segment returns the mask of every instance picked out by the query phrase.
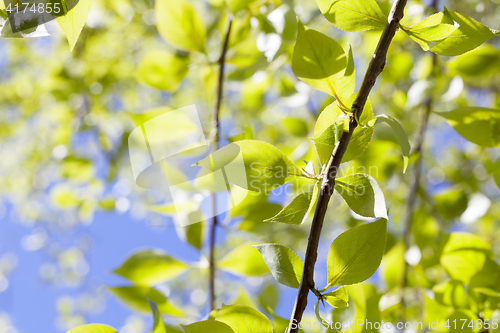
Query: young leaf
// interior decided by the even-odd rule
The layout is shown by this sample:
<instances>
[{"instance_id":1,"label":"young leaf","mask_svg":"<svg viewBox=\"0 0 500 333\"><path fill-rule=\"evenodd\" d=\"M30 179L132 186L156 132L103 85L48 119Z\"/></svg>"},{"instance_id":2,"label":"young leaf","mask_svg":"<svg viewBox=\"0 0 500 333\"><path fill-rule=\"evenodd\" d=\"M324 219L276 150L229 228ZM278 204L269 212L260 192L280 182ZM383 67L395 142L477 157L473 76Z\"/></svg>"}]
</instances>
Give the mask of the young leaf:
<instances>
[{"instance_id":1,"label":"young leaf","mask_svg":"<svg viewBox=\"0 0 500 333\"><path fill-rule=\"evenodd\" d=\"M424 51L428 51L431 48L435 46L444 40L449 36L458 28L453 25L449 24L440 24L428 26L424 24L425 20L407 29L402 30L412 39L420 45Z\"/></svg>"},{"instance_id":2,"label":"young leaf","mask_svg":"<svg viewBox=\"0 0 500 333\"><path fill-rule=\"evenodd\" d=\"M298 78L312 87L327 93L338 98L339 85L346 69L346 56L343 49L336 41L317 31L307 28L299 21L297 40L294 48L292 64L292 68L295 74Z\"/></svg>"},{"instance_id":3,"label":"young leaf","mask_svg":"<svg viewBox=\"0 0 500 333\"><path fill-rule=\"evenodd\" d=\"M362 225L348 230L337 237L333 242L329 250L327 262L328 280L328 287L355 284L364 281L374 274L381 262L385 247L387 231L387 219L381 219L375 222Z\"/></svg>"},{"instance_id":4,"label":"young leaf","mask_svg":"<svg viewBox=\"0 0 500 333\"><path fill-rule=\"evenodd\" d=\"M233 329L225 323L219 321L213 320L206 320L204 321L196 322L189 325L181 325L185 333L201 333L199 332L208 333L234 333Z\"/></svg>"},{"instance_id":5,"label":"young leaf","mask_svg":"<svg viewBox=\"0 0 500 333\"><path fill-rule=\"evenodd\" d=\"M368 146L371 140L373 133L373 126L364 127L358 126L354 131L347 149L342 159L342 163L348 162L354 159L362 153ZM328 128L334 124L344 124L339 121L339 117L343 114L336 102L334 102L326 107L320 114L314 128L314 138L320 140L319 138ZM332 141L329 144L328 141L315 143L320 161L323 165L327 163L330 157L336 142ZM373 118L373 110L370 100L368 99L365 105L364 110L360 118L360 123L365 124ZM355 99L357 94L353 93L347 101L346 106L351 107ZM333 138L327 131L324 138L325 140L329 137L331 141Z\"/></svg>"},{"instance_id":6,"label":"young leaf","mask_svg":"<svg viewBox=\"0 0 500 333\"><path fill-rule=\"evenodd\" d=\"M158 89L169 91L175 91L178 87L181 81L188 72L188 67L189 61L188 57L179 56L168 52L157 50L155 50L148 53L145 58L141 62L137 72L137 76L140 81Z\"/></svg>"},{"instance_id":7,"label":"young leaf","mask_svg":"<svg viewBox=\"0 0 500 333\"><path fill-rule=\"evenodd\" d=\"M349 49L347 53L347 59L346 68L343 76L339 84L338 91L338 95L341 100L344 101L348 100L354 92L355 88L355 79L356 75L355 66L352 49L351 45L349 45Z\"/></svg>"},{"instance_id":8,"label":"young leaf","mask_svg":"<svg viewBox=\"0 0 500 333\"><path fill-rule=\"evenodd\" d=\"M310 209L311 205L317 198L314 194L319 192L315 191L311 191L302 193L297 196L284 208L276 215L269 219L264 220L264 222L277 222L297 225L302 223L307 215Z\"/></svg>"},{"instance_id":9,"label":"young leaf","mask_svg":"<svg viewBox=\"0 0 500 333\"><path fill-rule=\"evenodd\" d=\"M326 302L335 308L345 308L349 306L348 302L349 300L347 288L346 286L343 286L338 288L334 291L329 293L323 294L323 298L324 297Z\"/></svg>"},{"instance_id":10,"label":"young leaf","mask_svg":"<svg viewBox=\"0 0 500 333\"><path fill-rule=\"evenodd\" d=\"M499 34L500 32L492 29L484 25L465 15L454 12L450 12L445 9L444 16L449 16L455 22L458 27L450 36L440 43L430 49L431 51L444 56L456 56L472 50L476 48L494 36Z\"/></svg>"},{"instance_id":11,"label":"young leaf","mask_svg":"<svg viewBox=\"0 0 500 333\"><path fill-rule=\"evenodd\" d=\"M450 280L439 284L433 287L433 291L435 296L435 300L439 303L446 306L451 306L455 308L469 308L469 302L465 288L463 282L455 280Z\"/></svg>"},{"instance_id":12,"label":"young leaf","mask_svg":"<svg viewBox=\"0 0 500 333\"><path fill-rule=\"evenodd\" d=\"M146 250L135 253L131 256L118 268L113 272L141 285L152 286L172 279L183 273L188 269L187 265L177 260L158 250Z\"/></svg>"},{"instance_id":13,"label":"young leaf","mask_svg":"<svg viewBox=\"0 0 500 333\"><path fill-rule=\"evenodd\" d=\"M90 11L91 5L91 0L80 0L76 3L76 0L63 0L63 6L67 8L71 8L65 15L56 17L56 20L63 30L68 40L70 51L72 51L85 24L87 18ZM76 4L77 5L73 5L72 2Z\"/></svg>"},{"instance_id":14,"label":"young leaf","mask_svg":"<svg viewBox=\"0 0 500 333\"><path fill-rule=\"evenodd\" d=\"M101 324L89 324L85 325L79 326L68 331L65 333L118 333L115 329L109 326Z\"/></svg>"},{"instance_id":15,"label":"young leaf","mask_svg":"<svg viewBox=\"0 0 500 333\"><path fill-rule=\"evenodd\" d=\"M450 72L454 74L458 74L463 77L478 77L482 76L485 77L494 75L500 72L500 53L498 49L488 44L484 44L484 45L472 51L458 57L449 63Z\"/></svg>"},{"instance_id":16,"label":"young leaf","mask_svg":"<svg viewBox=\"0 0 500 333\"><path fill-rule=\"evenodd\" d=\"M469 285L473 276L482 271L493 256L489 246L486 244L475 235L463 233L452 233L444 240L445 244L443 248L440 260L441 265L446 269L451 278L461 281L465 284Z\"/></svg>"},{"instance_id":17,"label":"young leaf","mask_svg":"<svg viewBox=\"0 0 500 333\"><path fill-rule=\"evenodd\" d=\"M148 300L151 310L153 314L154 321L153 325L153 329L151 333L167 333L165 325L163 321L163 319L160 312L159 312L157 304L148 298Z\"/></svg>"},{"instance_id":18,"label":"young leaf","mask_svg":"<svg viewBox=\"0 0 500 333\"><path fill-rule=\"evenodd\" d=\"M213 171L223 168L227 178L228 182L249 190L259 192L268 192L275 188L284 184L296 176L300 176L304 173L292 163L279 149L268 143L255 140L243 140L228 145L218 150L204 159L196 163L197 166L201 166Z\"/></svg>"},{"instance_id":19,"label":"young leaf","mask_svg":"<svg viewBox=\"0 0 500 333\"><path fill-rule=\"evenodd\" d=\"M263 244L254 246L259 251L270 270L274 278L280 283L287 286L298 289L300 284L304 265L302 261L292 250L285 246L278 244Z\"/></svg>"},{"instance_id":20,"label":"young leaf","mask_svg":"<svg viewBox=\"0 0 500 333\"><path fill-rule=\"evenodd\" d=\"M219 266L220 268L235 274L253 276L261 276L270 273L264 261L260 255L254 250L250 244L244 244L239 246L226 255L221 261Z\"/></svg>"},{"instance_id":21,"label":"young leaf","mask_svg":"<svg viewBox=\"0 0 500 333\"><path fill-rule=\"evenodd\" d=\"M348 205L355 213L365 217L374 218L383 218L387 219L387 211L384 197L382 192L375 179L368 175L367 174L356 174L352 174L345 177L337 178L335 182L335 189L344 199Z\"/></svg>"},{"instance_id":22,"label":"young leaf","mask_svg":"<svg viewBox=\"0 0 500 333\"><path fill-rule=\"evenodd\" d=\"M342 30L352 32L376 29L383 29L387 21L387 18L380 8L375 0L316 0L319 7L325 18L338 28Z\"/></svg>"},{"instance_id":23,"label":"young leaf","mask_svg":"<svg viewBox=\"0 0 500 333\"><path fill-rule=\"evenodd\" d=\"M149 299L156 303L160 312L164 314L176 316L181 316L184 314L177 309L167 300L165 296L153 288L138 286L126 286L122 287L108 287L107 289L120 299L122 302L136 311L144 313L150 313L150 308L148 300Z\"/></svg>"},{"instance_id":24,"label":"young leaf","mask_svg":"<svg viewBox=\"0 0 500 333\"><path fill-rule=\"evenodd\" d=\"M404 164L403 172L404 174L408 166L410 150L410 144L407 136L399 122L393 117L388 115L383 114L375 117L375 119L380 120L386 123L390 126L394 133L400 146L401 150L403 154Z\"/></svg>"},{"instance_id":25,"label":"young leaf","mask_svg":"<svg viewBox=\"0 0 500 333\"><path fill-rule=\"evenodd\" d=\"M205 43L206 31L202 20L192 4L188 1L184 0L157 0L155 9L156 13L156 19L158 31L163 38L174 45L182 49L193 51L205 52Z\"/></svg>"},{"instance_id":26,"label":"young leaf","mask_svg":"<svg viewBox=\"0 0 500 333\"><path fill-rule=\"evenodd\" d=\"M460 108L447 112L438 112L437 114L445 118L450 125L454 127L456 131L466 139L482 147L495 147L500 145L500 110L478 107L460 107Z\"/></svg>"},{"instance_id":27,"label":"young leaf","mask_svg":"<svg viewBox=\"0 0 500 333\"><path fill-rule=\"evenodd\" d=\"M320 301L319 298L316 302L314 307L315 311L315 315L317 319L324 327L329 328L329 324L328 326L327 321L322 318L320 313L319 308Z\"/></svg>"},{"instance_id":28,"label":"young leaf","mask_svg":"<svg viewBox=\"0 0 500 333\"><path fill-rule=\"evenodd\" d=\"M231 327L235 333L273 333L273 328L271 323L268 318L258 311L250 307L243 305L232 305L228 306L225 306L217 313L216 320L224 323Z\"/></svg>"}]
</instances>

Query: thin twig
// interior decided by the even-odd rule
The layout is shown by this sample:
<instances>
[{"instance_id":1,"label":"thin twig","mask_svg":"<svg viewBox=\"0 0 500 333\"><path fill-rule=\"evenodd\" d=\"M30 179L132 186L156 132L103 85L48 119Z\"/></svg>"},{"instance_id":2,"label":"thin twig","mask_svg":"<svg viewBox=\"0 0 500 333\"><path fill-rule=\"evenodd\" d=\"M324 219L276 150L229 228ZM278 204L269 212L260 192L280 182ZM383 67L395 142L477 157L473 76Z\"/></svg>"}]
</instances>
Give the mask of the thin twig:
<instances>
[{"instance_id":1,"label":"thin twig","mask_svg":"<svg viewBox=\"0 0 500 333\"><path fill-rule=\"evenodd\" d=\"M411 240L411 232L413 219L413 215L416 203L417 195L420 188L420 182L422 171L423 155L422 151L429 120L429 117L433 107L433 99L432 94L426 100L421 121L418 139L416 145L415 152L417 155L414 168L414 177L409 191L404 222L403 237L403 253L407 252L410 246ZM405 322L405 313L407 305L407 301L405 295L405 289L407 285L409 265L404 259L403 276L400 284L401 300L401 322ZM438 59L437 54L432 53L432 70L431 75L435 75L435 72L438 66ZM429 8L431 13L437 12L438 0L433 0Z\"/></svg>"},{"instance_id":2,"label":"thin twig","mask_svg":"<svg viewBox=\"0 0 500 333\"><path fill-rule=\"evenodd\" d=\"M229 18L228 26L219 61L219 74L217 92L217 101L212 116L212 123L211 123L213 134L212 141L213 139L212 152L218 149L220 127L219 120L220 109L222 104L223 94L224 74L225 60L229 42L229 38L231 31L233 19L230 13ZM209 266L209 308L210 312L215 309L215 264L214 255L215 243L216 229L218 222L217 213L217 206L216 193L212 193L213 215L211 226L209 243L210 241Z\"/></svg>"},{"instance_id":3,"label":"thin twig","mask_svg":"<svg viewBox=\"0 0 500 333\"><path fill-rule=\"evenodd\" d=\"M358 125L355 119L359 119L362 113L369 94L385 65L387 52L391 42L399 26L399 21L403 18L406 0L395 0L387 22L373 56L370 62L356 99L352 106L353 112L357 113L355 118L351 113L350 121L349 132L344 133L334 149L327 165L326 172L323 177L320 193L314 215L308 240L302 277L288 329L288 333L297 333L300 321L307 305L307 297L310 290L315 287L314 278L314 269L317 258L317 252L322 228L329 201L334 191L335 181L339 167L354 130Z\"/></svg>"}]
</instances>

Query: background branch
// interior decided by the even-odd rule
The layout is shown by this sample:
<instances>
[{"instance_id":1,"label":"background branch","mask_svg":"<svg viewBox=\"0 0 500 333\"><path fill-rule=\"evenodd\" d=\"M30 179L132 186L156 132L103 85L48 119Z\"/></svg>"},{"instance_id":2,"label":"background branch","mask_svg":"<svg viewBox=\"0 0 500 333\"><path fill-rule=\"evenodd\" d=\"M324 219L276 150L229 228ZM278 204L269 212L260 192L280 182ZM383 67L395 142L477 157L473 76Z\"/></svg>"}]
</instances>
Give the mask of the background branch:
<instances>
[{"instance_id":1,"label":"background branch","mask_svg":"<svg viewBox=\"0 0 500 333\"><path fill-rule=\"evenodd\" d=\"M217 151L219 140L219 132L220 128L219 119L220 110L222 103L223 96L224 74L225 60L229 42L233 19L230 13L229 16L229 20L224 42L219 60L219 72L216 105L213 112L211 125L212 127L213 134L212 141L213 139L212 152ZM215 310L215 265L214 254L215 244L216 228L218 223L218 219L216 214L217 210L217 202L216 193L212 193L212 201L213 217L211 223L209 243L209 311Z\"/></svg>"},{"instance_id":2,"label":"background branch","mask_svg":"<svg viewBox=\"0 0 500 333\"><path fill-rule=\"evenodd\" d=\"M403 17L406 0L395 0L387 22L373 56L370 62L359 91L357 97L352 106L353 111L350 118L349 132L344 133L334 149L331 156L324 174L317 205L315 210L308 240L302 277L288 329L289 333L298 333L298 325L301 321L303 313L307 305L307 298L310 290L315 287L314 280L314 269L317 258L317 251L322 228L329 201L334 191L335 181L339 167L354 130L358 125L353 114L356 113L358 120L361 115L369 94L385 65L387 52L391 42L399 26L399 22Z\"/></svg>"},{"instance_id":3,"label":"background branch","mask_svg":"<svg viewBox=\"0 0 500 333\"><path fill-rule=\"evenodd\" d=\"M409 191L404 222L403 237L403 253L407 252L410 246L411 240L411 232L413 219L413 215L416 203L417 196L420 188L420 181L422 172L423 154L423 145L428 125L429 117L433 107L433 98L431 93L425 103L419 131L419 135L416 145L415 152L417 156L415 163L414 177ZM405 295L405 289L407 285L409 264L404 260L403 276L400 284L401 294L401 321L405 321L405 312L407 305L407 301ZM432 53L432 67L431 76L434 75L438 67L438 59L437 54ZM438 0L433 0L429 7L430 14L437 12Z\"/></svg>"}]
</instances>

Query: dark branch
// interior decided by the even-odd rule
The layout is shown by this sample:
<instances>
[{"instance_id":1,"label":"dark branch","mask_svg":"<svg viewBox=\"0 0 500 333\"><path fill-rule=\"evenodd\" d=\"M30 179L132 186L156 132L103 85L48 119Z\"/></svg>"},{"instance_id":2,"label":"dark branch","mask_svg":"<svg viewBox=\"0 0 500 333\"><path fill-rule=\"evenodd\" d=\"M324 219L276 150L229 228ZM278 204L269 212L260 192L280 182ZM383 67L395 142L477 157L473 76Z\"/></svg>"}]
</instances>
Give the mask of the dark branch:
<instances>
[{"instance_id":1,"label":"dark branch","mask_svg":"<svg viewBox=\"0 0 500 333\"><path fill-rule=\"evenodd\" d=\"M323 180L318 201L314 215L308 240L303 271L302 278L288 329L289 333L298 333L298 325L301 321L303 313L307 305L307 297L310 290L315 287L314 280L314 269L317 258L317 252L323 223L330 199L334 191L335 181L340 164L345 153L354 130L358 126L355 117L351 116L349 132L344 133L333 151L327 166L327 173L323 176ZM406 0L395 0L387 22L366 73L356 99L353 104L353 110L357 115L358 120L362 113L369 94L385 65L387 52L391 42L399 26L399 21L403 18Z\"/></svg>"},{"instance_id":2,"label":"dark branch","mask_svg":"<svg viewBox=\"0 0 500 333\"><path fill-rule=\"evenodd\" d=\"M217 150L219 141L219 132L220 128L219 119L220 109L222 104L224 79L225 60L228 47L232 24L233 20L230 14L228 26L219 61L219 72L217 92L217 101L212 116L212 141L213 139L212 151ZM219 221L216 215L217 203L215 192L212 196L212 207L214 216L212 219L210 234L209 263L209 308L211 312L215 308L215 262L214 258L215 240L216 228Z\"/></svg>"}]
</instances>

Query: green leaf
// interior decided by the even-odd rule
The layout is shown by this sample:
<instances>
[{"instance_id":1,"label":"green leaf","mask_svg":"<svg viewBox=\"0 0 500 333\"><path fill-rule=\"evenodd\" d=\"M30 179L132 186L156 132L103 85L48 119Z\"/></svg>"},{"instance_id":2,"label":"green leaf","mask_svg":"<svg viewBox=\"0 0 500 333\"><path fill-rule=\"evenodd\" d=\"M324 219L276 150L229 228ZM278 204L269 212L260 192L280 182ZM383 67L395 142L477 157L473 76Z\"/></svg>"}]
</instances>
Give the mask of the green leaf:
<instances>
[{"instance_id":1,"label":"green leaf","mask_svg":"<svg viewBox=\"0 0 500 333\"><path fill-rule=\"evenodd\" d=\"M387 219L387 210L384 197L382 192L376 181L371 176L364 174L353 174L345 177L337 178L335 182L335 189L344 199L348 205L355 213L365 217L376 218L383 218Z\"/></svg>"},{"instance_id":2,"label":"green leaf","mask_svg":"<svg viewBox=\"0 0 500 333\"><path fill-rule=\"evenodd\" d=\"M158 305L158 310L164 314L176 316L181 316L184 314L175 308L167 299L163 294L152 288L140 286L125 286L123 287L109 287L107 288L125 304L138 312L146 313L150 313L150 306L148 300L149 299Z\"/></svg>"},{"instance_id":3,"label":"green leaf","mask_svg":"<svg viewBox=\"0 0 500 333\"><path fill-rule=\"evenodd\" d=\"M426 51L440 43L453 33L457 28L454 24L453 20L449 14L441 12L432 15L420 22L411 26L411 27L402 29L410 38L419 43L423 50Z\"/></svg>"},{"instance_id":4,"label":"green leaf","mask_svg":"<svg viewBox=\"0 0 500 333\"><path fill-rule=\"evenodd\" d=\"M232 305L228 306L225 306L217 313L216 320L224 323L231 327L235 333L273 333L272 325L268 318L258 311L250 307L243 305Z\"/></svg>"},{"instance_id":5,"label":"green leaf","mask_svg":"<svg viewBox=\"0 0 500 333\"><path fill-rule=\"evenodd\" d=\"M400 286L403 278L404 278L404 272L401 268L406 264L404 258L405 248L404 243L401 241L396 244L384 255L381 269L385 280L388 286L391 290Z\"/></svg>"},{"instance_id":6,"label":"green leaf","mask_svg":"<svg viewBox=\"0 0 500 333\"><path fill-rule=\"evenodd\" d=\"M213 171L223 168L227 178L228 182L249 190L257 192L269 192L273 189L284 184L292 179L296 176L302 176L302 171L291 162L279 149L268 143L255 140L243 140L227 145L195 164L206 168Z\"/></svg>"},{"instance_id":7,"label":"green leaf","mask_svg":"<svg viewBox=\"0 0 500 333\"><path fill-rule=\"evenodd\" d=\"M430 49L431 51L444 56L456 56L472 50L476 48L494 36L500 33L499 31L493 30L486 26L465 15L454 12L450 12L445 9L444 16L449 16L459 27L446 39Z\"/></svg>"},{"instance_id":8,"label":"green leaf","mask_svg":"<svg viewBox=\"0 0 500 333\"><path fill-rule=\"evenodd\" d=\"M447 306L451 306L455 308L469 308L470 304L467 295L463 282L455 280L450 280L439 284L433 287L433 291L435 296L435 300L441 304Z\"/></svg>"},{"instance_id":9,"label":"green leaf","mask_svg":"<svg viewBox=\"0 0 500 333\"><path fill-rule=\"evenodd\" d=\"M291 202L276 215L269 219L264 220L264 222L277 222L298 225L302 223L305 219L313 204L314 204L313 199L316 200L318 191L304 192L295 197Z\"/></svg>"},{"instance_id":10,"label":"green leaf","mask_svg":"<svg viewBox=\"0 0 500 333\"><path fill-rule=\"evenodd\" d=\"M364 127L358 126L354 131L347 149L342 159L342 163L348 162L359 156L368 146L371 140L373 133L373 126ZM314 128L314 138L320 137L324 131L334 124L343 125L341 121L345 116L336 102L334 102L326 107L320 114ZM329 143L325 141L324 143L316 142L315 144L317 149L321 164L326 164L330 157L336 142L333 141ZM364 124L371 120L373 117L373 110L370 100L368 99L365 105L364 110L360 118L360 122ZM346 106L350 108L358 93L353 93L346 102ZM332 138L330 135L330 141Z\"/></svg>"},{"instance_id":11,"label":"green leaf","mask_svg":"<svg viewBox=\"0 0 500 333\"><path fill-rule=\"evenodd\" d=\"M253 276L261 276L270 273L264 261L260 255L253 249L252 245L248 244L244 244L237 247L229 253L222 259L219 267L225 270L235 274Z\"/></svg>"},{"instance_id":12,"label":"green leaf","mask_svg":"<svg viewBox=\"0 0 500 333\"><path fill-rule=\"evenodd\" d=\"M468 201L466 193L463 189L455 190L457 189L451 189L443 193L441 193L433 197L435 204L434 206L437 212L439 212L444 219L449 220L460 217L467 207Z\"/></svg>"},{"instance_id":13,"label":"green leaf","mask_svg":"<svg viewBox=\"0 0 500 333\"><path fill-rule=\"evenodd\" d=\"M285 246L278 244L263 244L253 246L259 251L272 274L275 279L280 283L287 286L298 289L300 284L304 265L302 261L292 250Z\"/></svg>"},{"instance_id":14,"label":"green leaf","mask_svg":"<svg viewBox=\"0 0 500 333\"><path fill-rule=\"evenodd\" d=\"M328 328L329 326L330 325L326 324L328 322L322 318L319 309L319 305L320 301L319 298L316 302L314 307L315 311L315 315L317 319L324 327Z\"/></svg>"},{"instance_id":15,"label":"green leaf","mask_svg":"<svg viewBox=\"0 0 500 333\"><path fill-rule=\"evenodd\" d=\"M338 95L341 100L344 101L348 100L354 92L355 88L355 81L356 75L355 66L352 49L351 45L348 45L349 49L347 53L347 59L346 68L342 79L339 84L338 91Z\"/></svg>"},{"instance_id":16,"label":"green leaf","mask_svg":"<svg viewBox=\"0 0 500 333\"><path fill-rule=\"evenodd\" d=\"M63 30L68 40L70 51L72 51L85 24L87 18L90 11L91 5L91 0L63 0L63 7L71 9L62 16L58 16L56 20ZM73 5L74 2L77 5Z\"/></svg>"},{"instance_id":17,"label":"green leaf","mask_svg":"<svg viewBox=\"0 0 500 333\"><path fill-rule=\"evenodd\" d=\"M269 283L267 286L260 291L258 298L259 303L262 307L264 309L268 312L275 308L277 306L279 299L279 291L277 287L276 287L274 283Z\"/></svg>"},{"instance_id":18,"label":"green leaf","mask_svg":"<svg viewBox=\"0 0 500 333\"><path fill-rule=\"evenodd\" d=\"M325 301L333 307L338 308L345 308L349 306L349 302L348 304L349 298L347 289L346 285L338 288L334 291L329 293L324 294Z\"/></svg>"},{"instance_id":19,"label":"green leaf","mask_svg":"<svg viewBox=\"0 0 500 333\"><path fill-rule=\"evenodd\" d=\"M196 322L189 325L181 325L185 333L201 333L199 332L208 333L234 333L232 328L226 324L220 321L212 320L206 320L204 321Z\"/></svg>"},{"instance_id":20,"label":"green leaf","mask_svg":"<svg viewBox=\"0 0 500 333\"><path fill-rule=\"evenodd\" d=\"M404 165L403 172L404 174L407 169L409 160L410 149L410 144L408 138L401 125L396 119L388 115L383 114L375 117L375 119L386 123L390 126L394 133L396 137L400 147L403 154Z\"/></svg>"},{"instance_id":21,"label":"green leaf","mask_svg":"<svg viewBox=\"0 0 500 333\"><path fill-rule=\"evenodd\" d=\"M364 281L374 274L381 262L385 247L387 231L387 219L381 219L375 222L362 225L348 230L337 237L330 246L327 262L328 279L328 283L327 287L347 285L355 284Z\"/></svg>"},{"instance_id":22,"label":"green leaf","mask_svg":"<svg viewBox=\"0 0 500 333\"><path fill-rule=\"evenodd\" d=\"M178 0L174 1L168 0L157 0L155 8L156 14L157 27L160 34L163 38L172 44L182 49L193 51L205 52L205 45L206 31L202 20L192 4L188 1L184 0Z\"/></svg>"},{"instance_id":23,"label":"green leaf","mask_svg":"<svg viewBox=\"0 0 500 333\"><path fill-rule=\"evenodd\" d=\"M456 131L466 139L482 147L496 147L500 145L500 110L477 107L461 107L448 112L438 112L437 114L445 118L450 125L454 127Z\"/></svg>"},{"instance_id":24,"label":"green leaf","mask_svg":"<svg viewBox=\"0 0 500 333\"><path fill-rule=\"evenodd\" d=\"M452 73L456 73L464 77L470 77L489 76L500 72L500 51L493 46L486 44L479 48L456 58L448 64L449 68Z\"/></svg>"},{"instance_id":25,"label":"green leaf","mask_svg":"<svg viewBox=\"0 0 500 333\"><path fill-rule=\"evenodd\" d=\"M159 250L143 250L132 255L118 268L114 272L136 283L137 284L151 286L168 281L178 276L188 269L187 265L171 257Z\"/></svg>"},{"instance_id":26,"label":"green leaf","mask_svg":"<svg viewBox=\"0 0 500 333\"><path fill-rule=\"evenodd\" d=\"M325 18L338 28L342 30L352 32L376 29L383 29L387 21L387 17L382 11L375 0L316 0L319 7Z\"/></svg>"},{"instance_id":27,"label":"green leaf","mask_svg":"<svg viewBox=\"0 0 500 333\"><path fill-rule=\"evenodd\" d=\"M446 239L440 259L442 265L453 279L461 281L468 286L475 274L483 270L484 267L488 260L492 258L492 254L487 244L480 240L477 236L464 233L452 233Z\"/></svg>"},{"instance_id":28,"label":"green leaf","mask_svg":"<svg viewBox=\"0 0 500 333\"><path fill-rule=\"evenodd\" d=\"M301 80L312 87L327 93L338 98L339 85L346 69L346 56L343 49L336 41L317 31L307 28L299 21L297 40L294 48L292 64L292 68L296 76Z\"/></svg>"},{"instance_id":29,"label":"green leaf","mask_svg":"<svg viewBox=\"0 0 500 333\"><path fill-rule=\"evenodd\" d=\"M231 13L235 14L242 10L243 10L249 7L249 5L253 3L256 0L226 0L227 5Z\"/></svg>"},{"instance_id":30,"label":"green leaf","mask_svg":"<svg viewBox=\"0 0 500 333\"><path fill-rule=\"evenodd\" d=\"M288 131L294 135L297 136L301 137L302 136L306 136L309 132L309 128L307 124L304 120L298 118L288 117L287 118L281 119L281 121Z\"/></svg>"},{"instance_id":31,"label":"green leaf","mask_svg":"<svg viewBox=\"0 0 500 333\"><path fill-rule=\"evenodd\" d=\"M137 73L138 80L155 88L170 91L175 91L178 87L181 81L188 72L189 58L184 56L179 56L165 51L155 50L148 53L140 63Z\"/></svg>"},{"instance_id":32,"label":"green leaf","mask_svg":"<svg viewBox=\"0 0 500 333\"><path fill-rule=\"evenodd\" d=\"M115 329L109 326L101 324L87 324L89 325L85 325L79 326L68 331L65 333L118 333Z\"/></svg>"},{"instance_id":33,"label":"green leaf","mask_svg":"<svg viewBox=\"0 0 500 333\"><path fill-rule=\"evenodd\" d=\"M152 311L154 320L153 329L151 333L167 333L167 331L160 312L159 311L157 304L152 301L148 298L148 300L151 310Z\"/></svg>"}]
</instances>

